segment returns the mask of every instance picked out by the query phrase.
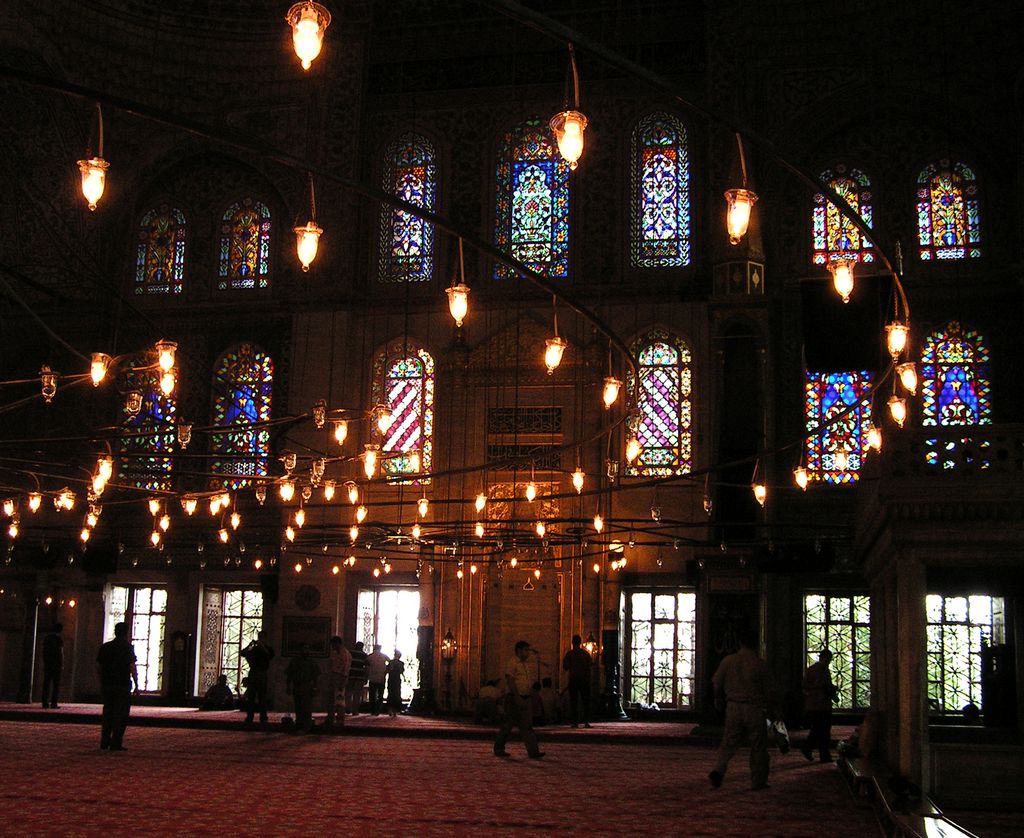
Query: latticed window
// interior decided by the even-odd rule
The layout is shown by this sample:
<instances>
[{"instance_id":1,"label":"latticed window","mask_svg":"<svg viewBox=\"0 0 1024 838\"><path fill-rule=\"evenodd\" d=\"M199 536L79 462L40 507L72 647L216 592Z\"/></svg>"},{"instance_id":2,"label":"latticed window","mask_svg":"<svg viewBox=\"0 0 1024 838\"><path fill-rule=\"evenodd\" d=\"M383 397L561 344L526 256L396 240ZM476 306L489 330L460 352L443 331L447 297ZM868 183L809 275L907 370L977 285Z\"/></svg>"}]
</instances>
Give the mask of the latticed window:
<instances>
[{"instance_id":1,"label":"latticed window","mask_svg":"<svg viewBox=\"0 0 1024 838\"><path fill-rule=\"evenodd\" d=\"M153 294L180 294L183 289L185 265L186 225L184 214L178 209L165 205L150 211L143 217L139 229L139 240L137 252L135 290L136 295Z\"/></svg>"},{"instance_id":2,"label":"latticed window","mask_svg":"<svg viewBox=\"0 0 1024 838\"><path fill-rule=\"evenodd\" d=\"M635 129L632 139L633 204L632 265L643 267L683 266L690 264L690 221L689 164L686 132L679 120L667 114L655 114L645 118Z\"/></svg>"},{"instance_id":3,"label":"latticed window","mask_svg":"<svg viewBox=\"0 0 1024 838\"><path fill-rule=\"evenodd\" d=\"M920 174L917 185L917 207L919 238L919 252L921 260L954 260L981 257L981 237L977 182L973 171L962 163L952 163L948 160L942 160L937 164L930 164Z\"/></svg>"},{"instance_id":4,"label":"latticed window","mask_svg":"<svg viewBox=\"0 0 1024 838\"><path fill-rule=\"evenodd\" d=\"M243 695L242 679L246 673L247 667L240 651L256 638L263 625L263 594L260 590L235 589L222 591L222 607L220 647L220 672L227 675L229 684L237 696Z\"/></svg>"},{"instance_id":5,"label":"latticed window","mask_svg":"<svg viewBox=\"0 0 1024 838\"><path fill-rule=\"evenodd\" d=\"M385 205L382 209L381 224L380 280L384 281L405 282L428 281L432 278L434 269L434 226L416 216ZM432 211L436 205L436 166L433 146L425 138L410 134L400 139L389 148L386 156L382 188L411 204Z\"/></svg>"},{"instance_id":6,"label":"latticed window","mask_svg":"<svg viewBox=\"0 0 1024 838\"><path fill-rule=\"evenodd\" d=\"M638 458L625 470L628 476L663 476L689 472L692 467L691 436L691 353L684 341L657 330L633 345L633 351L638 363L638 383L630 373L627 383L629 393L639 412L636 434L641 449Z\"/></svg>"},{"instance_id":7,"label":"latticed window","mask_svg":"<svg viewBox=\"0 0 1024 838\"><path fill-rule=\"evenodd\" d=\"M373 375L373 403L389 407L392 413L392 421L382 440L382 472L387 475L430 473L432 462L433 410L434 396L434 360L427 351L397 344L375 356Z\"/></svg>"},{"instance_id":8,"label":"latticed window","mask_svg":"<svg viewBox=\"0 0 1024 838\"><path fill-rule=\"evenodd\" d=\"M497 173L497 196L495 239L496 246L532 270L545 276L561 278L568 276L569 219L569 165L557 151L546 124L538 120L529 120L505 136L499 154ZM499 265L494 274L499 278L512 276L512 272Z\"/></svg>"},{"instance_id":9,"label":"latticed window","mask_svg":"<svg viewBox=\"0 0 1024 838\"><path fill-rule=\"evenodd\" d=\"M982 704L982 646L1003 643L1004 623L1004 604L1003 599L984 595L954 596L931 594L926 596L928 694L929 706L934 711L944 713L958 713L970 702L980 708Z\"/></svg>"},{"instance_id":10,"label":"latticed window","mask_svg":"<svg viewBox=\"0 0 1024 838\"><path fill-rule=\"evenodd\" d=\"M133 586L114 586L110 587L106 619L106 637L113 637L113 626L119 622L126 622L128 629L128 635L136 656L140 692L157 692L161 690L163 670L163 654L167 607L167 592L164 588Z\"/></svg>"},{"instance_id":11,"label":"latticed window","mask_svg":"<svg viewBox=\"0 0 1024 838\"><path fill-rule=\"evenodd\" d=\"M259 201L249 197L229 207L222 217L218 288L222 290L243 290L268 288L270 275L271 214L269 208Z\"/></svg>"},{"instance_id":12,"label":"latticed window","mask_svg":"<svg viewBox=\"0 0 1024 838\"><path fill-rule=\"evenodd\" d=\"M813 262L817 265L827 265L833 256L840 253L855 257L859 262L872 263L874 259L871 243L863 237L855 225L840 213L835 204L819 193L815 196L812 218ZM869 229L873 226L871 184L868 176L856 169L848 169L842 164L822 173L819 179L830 186L864 222Z\"/></svg>"},{"instance_id":13,"label":"latticed window","mask_svg":"<svg viewBox=\"0 0 1024 838\"><path fill-rule=\"evenodd\" d=\"M867 446L867 431L871 424L871 374L866 372L817 373L807 371L805 391L807 442L807 472L810 479L836 484L854 483L858 478ZM843 455L846 459L845 468L841 467Z\"/></svg>"},{"instance_id":14,"label":"latticed window","mask_svg":"<svg viewBox=\"0 0 1024 838\"><path fill-rule=\"evenodd\" d=\"M126 393L138 393L141 397L141 407L137 413L130 412L127 397L121 409L122 417L120 436L121 478L123 482L144 489L155 491L166 491L170 489L173 466L172 452L176 437L176 401L174 391L166 396L160 388L160 370L147 356L139 355L132 359L123 380L123 388Z\"/></svg>"},{"instance_id":15,"label":"latticed window","mask_svg":"<svg viewBox=\"0 0 1024 838\"><path fill-rule=\"evenodd\" d=\"M273 375L273 363L270 357L250 343L244 343L220 356L214 371L212 387L212 421L218 429L210 437L211 469L214 474L225 475L224 486L238 488L251 482L252 478L266 475L270 444L270 433L266 424L271 418Z\"/></svg>"},{"instance_id":16,"label":"latticed window","mask_svg":"<svg viewBox=\"0 0 1024 838\"><path fill-rule=\"evenodd\" d=\"M358 594L358 613L355 640L363 642L366 649L371 650L375 644L379 644L383 653L392 659L396 650L401 652L404 669L401 681L403 701L411 700L415 689L419 683L419 662L416 655L418 636L420 594L416 588L391 588L361 589Z\"/></svg>"},{"instance_id":17,"label":"latticed window","mask_svg":"<svg viewBox=\"0 0 1024 838\"><path fill-rule=\"evenodd\" d=\"M870 707L870 599L868 595L812 593L804 597L804 628L805 666L817 662L820 651L829 649L834 655L830 668L833 681L838 691L837 705L843 709Z\"/></svg>"},{"instance_id":18,"label":"latticed window","mask_svg":"<svg viewBox=\"0 0 1024 838\"><path fill-rule=\"evenodd\" d=\"M628 699L631 703L687 709L693 705L696 651L695 628L696 595L692 592L656 590L652 591L632 591L625 594L626 638L628 645L626 652Z\"/></svg>"},{"instance_id":19,"label":"latticed window","mask_svg":"<svg viewBox=\"0 0 1024 838\"><path fill-rule=\"evenodd\" d=\"M921 372L923 425L953 426L987 424L991 422L989 401L990 389L988 366L989 354L983 338L975 331L964 332L959 323L954 321L944 330L930 334L924 341Z\"/></svg>"}]
</instances>

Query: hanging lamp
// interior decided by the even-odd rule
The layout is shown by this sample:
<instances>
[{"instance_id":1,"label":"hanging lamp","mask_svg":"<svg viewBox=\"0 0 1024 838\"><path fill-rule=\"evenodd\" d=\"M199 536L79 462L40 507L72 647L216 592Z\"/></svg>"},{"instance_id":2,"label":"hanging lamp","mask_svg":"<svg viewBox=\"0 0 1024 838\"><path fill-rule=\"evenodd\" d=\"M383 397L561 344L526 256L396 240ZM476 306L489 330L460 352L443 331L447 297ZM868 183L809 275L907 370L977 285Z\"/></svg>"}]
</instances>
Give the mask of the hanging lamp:
<instances>
[{"instance_id":1,"label":"hanging lamp","mask_svg":"<svg viewBox=\"0 0 1024 838\"><path fill-rule=\"evenodd\" d=\"M468 312L468 301L470 289L465 283L464 268L463 241L460 236L459 241L459 282L446 289L450 313L455 322L457 327L461 327Z\"/></svg>"},{"instance_id":2,"label":"hanging lamp","mask_svg":"<svg viewBox=\"0 0 1024 838\"><path fill-rule=\"evenodd\" d=\"M557 303L554 295L552 299L554 312L553 319L554 336L545 341L545 346L544 361L548 375L552 375L555 369L560 365L564 351L568 344L565 340L558 335L557 320Z\"/></svg>"},{"instance_id":3,"label":"hanging lamp","mask_svg":"<svg viewBox=\"0 0 1024 838\"><path fill-rule=\"evenodd\" d=\"M110 165L103 157L103 124L101 107L98 102L96 106L98 123L98 153L96 157L88 157L77 162L81 175L81 188L88 205L89 211L95 211L97 204L104 193L106 172Z\"/></svg>"},{"instance_id":4,"label":"hanging lamp","mask_svg":"<svg viewBox=\"0 0 1024 838\"><path fill-rule=\"evenodd\" d=\"M832 275L834 288L844 303L848 303L854 287L854 267L857 262L857 255L845 251L830 255L827 268Z\"/></svg>"},{"instance_id":5,"label":"hanging lamp","mask_svg":"<svg viewBox=\"0 0 1024 838\"><path fill-rule=\"evenodd\" d=\"M296 236L296 245L297 255L302 267L303 272L308 272L311 264L317 256L319 239L323 233L323 229L317 225L315 218L316 213L315 196L312 173L309 173L310 203L310 220L303 226L298 226L292 229Z\"/></svg>"},{"instance_id":6,"label":"hanging lamp","mask_svg":"<svg viewBox=\"0 0 1024 838\"><path fill-rule=\"evenodd\" d=\"M293 5L288 11L285 19L292 29L293 48L305 71L310 69L312 61L316 59L322 50L324 33L331 21L331 14L324 6L311 0L304 0Z\"/></svg>"},{"instance_id":7,"label":"hanging lamp","mask_svg":"<svg viewBox=\"0 0 1024 838\"><path fill-rule=\"evenodd\" d=\"M584 133L589 120L579 109L579 79L573 44L568 44L571 74L573 83L574 103L573 109L568 109L568 89L566 93L566 99L563 110L552 117L549 121L549 125L555 137L559 152L569 165L571 171L576 169L584 148Z\"/></svg>"},{"instance_id":8,"label":"hanging lamp","mask_svg":"<svg viewBox=\"0 0 1024 838\"><path fill-rule=\"evenodd\" d=\"M752 208L758 199L757 194L747 188L747 169L742 139L739 133L735 134L741 171L742 187L727 190L724 194L727 202L727 228L730 244L738 245L746 233L749 225Z\"/></svg>"}]
</instances>

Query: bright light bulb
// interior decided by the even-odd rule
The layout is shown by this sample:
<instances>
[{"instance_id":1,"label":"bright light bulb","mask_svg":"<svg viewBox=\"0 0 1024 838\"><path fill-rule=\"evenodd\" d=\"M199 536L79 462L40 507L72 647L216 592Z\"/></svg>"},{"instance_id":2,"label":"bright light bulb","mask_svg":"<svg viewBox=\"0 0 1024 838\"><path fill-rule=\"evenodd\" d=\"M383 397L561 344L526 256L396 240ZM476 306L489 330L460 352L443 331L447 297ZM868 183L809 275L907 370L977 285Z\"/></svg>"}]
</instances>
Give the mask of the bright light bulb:
<instances>
[{"instance_id":1,"label":"bright light bulb","mask_svg":"<svg viewBox=\"0 0 1024 838\"><path fill-rule=\"evenodd\" d=\"M348 424L347 420L337 420L333 422L334 428L334 437L337 443L341 446L345 441L348 434Z\"/></svg>"},{"instance_id":2,"label":"bright light bulb","mask_svg":"<svg viewBox=\"0 0 1024 838\"><path fill-rule=\"evenodd\" d=\"M291 480L283 480L279 487L279 494L282 501L289 502L293 499L295 492L295 483Z\"/></svg>"},{"instance_id":3,"label":"bright light bulb","mask_svg":"<svg viewBox=\"0 0 1024 838\"><path fill-rule=\"evenodd\" d=\"M475 527L475 534L478 538L482 538L484 536L485 532L484 526L482 522L476 522Z\"/></svg>"},{"instance_id":4,"label":"bright light bulb","mask_svg":"<svg viewBox=\"0 0 1024 838\"><path fill-rule=\"evenodd\" d=\"M28 494L28 504L30 511L34 513L38 511L41 506L42 500L42 495L36 491Z\"/></svg>"},{"instance_id":5,"label":"bright light bulb","mask_svg":"<svg viewBox=\"0 0 1024 838\"><path fill-rule=\"evenodd\" d=\"M15 508L14 499L8 498L3 500L3 514L8 517L12 516L14 512Z\"/></svg>"},{"instance_id":6,"label":"bright light bulb","mask_svg":"<svg viewBox=\"0 0 1024 838\"><path fill-rule=\"evenodd\" d=\"M316 259L319 239L324 231L311 219L305 226L292 228L296 236L296 249L298 258L304 272L308 272L310 264Z\"/></svg>"},{"instance_id":7,"label":"bright light bulb","mask_svg":"<svg viewBox=\"0 0 1024 838\"><path fill-rule=\"evenodd\" d=\"M159 499L155 498L150 498L148 502L148 507L149 511L152 516L156 516L159 512L161 507L161 503Z\"/></svg>"},{"instance_id":8,"label":"bright light bulb","mask_svg":"<svg viewBox=\"0 0 1024 838\"><path fill-rule=\"evenodd\" d=\"M535 526L535 530L538 536L542 538L546 535L546 524L542 521L538 521Z\"/></svg>"},{"instance_id":9,"label":"bright light bulb","mask_svg":"<svg viewBox=\"0 0 1024 838\"><path fill-rule=\"evenodd\" d=\"M600 514L595 514L593 521L593 525L596 532L599 533L603 531L604 527L604 520Z\"/></svg>"},{"instance_id":10,"label":"bright light bulb","mask_svg":"<svg viewBox=\"0 0 1024 838\"><path fill-rule=\"evenodd\" d=\"M159 522L159 527L161 531L166 532L168 531L170 526L171 520L169 514L165 514L160 517Z\"/></svg>"},{"instance_id":11,"label":"bright light bulb","mask_svg":"<svg viewBox=\"0 0 1024 838\"><path fill-rule=\"evenodd\" d=\"M906 400L895 395L889 398L887 403L892 417L899 427L902 428L906 419L907 414L906 407Z\"/></svg>"},{"instance_id":12,"label":"bright light bulb","mask_svg":"<svg viewBox=\"0 0 1024 838\"><path fill-rule=\"evenodd\" d=\"M518 563L518 559L517 558L513 556L510 560L509 564L512 569L516 568Z\"/></svg>"},{"instance_id":13,"label":"bright light bulb","mask_svg":"<svg viewBox=\"0 0 1024 838\"><path fill-rule=\"evenodd\" d=\"M340 569L339 565L335 564L334 566L333 564L331 571L332 575L339 575L340 573Z\"/></svg>"},{"instance_id":14,"label":"bright light bulb","mask_svg":"<svg viewBox=\"0 0 1024 838\"><path fill-rule=\"evenodd\" d=\"M620 379L610 376L604 379L603 391L602 397L605 409L609 409L617 400L621 389L622 383Z\"/></svg>"},{"instance_id":15,"label":"bright light bulb","mask_svg":"<svg viewBox=\"0 0 1024 838\"><path fill-rule=\"evenodd\" d=\"M156 547L160 543L161 535L159 531L155 530L151 532L150 539L152 546Z\"/></svg>"},{"instance_id":16,"label":"bright light bulb","mask_svg":"<svg viewBox=\"0 0 1024 838\"><path fill-rule=\"evenodd\" d=\"M295 529L290 525L288 525L285 530L285 535L286 539L290 542L294 542L296 534Z\"/></svg>"},{"instance_id":17,"label":"bright light bulb","mask_svg":"<svg viewBox=\"0 0 1024 838\"><path fill-rule=\"evenodd\" d=\"M303 528L306 518L306 514L304 508L300 507L295 513L294 518L295 523L298 528Z\"/></svg>"},{"instance_id":18,"label":"bright light bulb","mask_svg":"<svg viewBox=\"0 0 1024 838\"><path fill-rule=\"evenodd\" d=\"M796 484L802 491L806 490L808 483L808 474L806 470L803 466L798 466L793 473Z\"/></svg>"},{"instance_id":19,"label":"bright light bulb","mask_svg":"<svg viewBox=\"0 0 1024 838\"><path fill-rule=\"evenodd\" d=\"M746 189L730 189L725 192L725 197L727 201L727 227L730 243L734 245L738 244L746 233L748 228L752 207L759 197L754 192Z\"/></svg>"},{"instance_id":20,"label":"bright light bulb","mask_svg":"<svg viewBox=\"0 0 1024 838\"><path fill-rule=\"evenodd\" d=\"M626 445L625 455L627 462L633 464L639 456L641 449L639 441L636 437L630 437Z\"/></svg>"},{"instance_id":21,"label":"bright light bulb","mask_svg":"<svg viewBox=\"0 0 1024 838\"><path fill-rule=\"evenodd\" d=\"M304 70L308 70L313 60L317 58L322 49L324 33L331 20L329 12L321 5L310 0L292 5L285 19L292 27L293 48Z\"/></svg>"},{"instance_id":22,"label":"bright light bulb","mask_svg":"<svg viewBox=\"0 0 1024 838\"><path fill-rule=\"evenodd\" d=\"M168 372L174 368L177 345L174 341L160 340L155 344L158 360L158 365L162 372Z\"/></svg>"},{"instance_id":23,"label":"bright light bulb","mask_svg":"<svg viewBox=\"0 0 1024 838\"><path fill-rule=\"evenodd\" d=\"M194 496L186 496L182 498L181 503L183 510L188 516L192 516L196 511L198 504L198 499Z\"/></svg>"},{"instance_id":24,"label":"bright light bulb","mask_svg":"<svg viewBox=\"0 0 1024 838\"><path fill-rule=\"evenodd\" d=\"M390 428L393 422L393 413L390 408L382 405L377 408L377 427L382 434L386 434Z\"/></svg>"},{"instance_id":25,"label":"bright light bulb","mask_svg":"<svg viewBox=\"0 0 1024 838\"><path fill-rule=\"evenodd\" d=\"M475 503L475 508L477 512L482 512L486 505L487 499L487 495L482 492L476 496Z\"/></svg>"},{"instance_id":26,"label":"bright light bulb","mask_svg":"<svg viewBox=\"0 0 1024 838\"><path fill-rule=\"evenodd\" d=\"M891 356L896 359L902 351L906 348L909 329L907 326L897 321L886 324L887 347Z\"/></svg>"},{"instance_id":27,"label":"bright light bulb","mask_svg":"<svg viewBox=\"0 0 1024 838\"><path fill-rule=\"evenodd\" d=\"M208 509L211 517L215 517L220 514L221 506L220 495L214 495L209 500Z\"/></svg>"},{"instance_id":28,"label":"bright light bulb","mask_svg":"<svg viewBox=\"0 0 1024 838\"><path fill-rule=\"evenodd\" d=\"M172 372L164 372L160 378L160 388L162 393L167 396L171 395L173 393L176 383L176 378Z\"/></svg>"},{"instance_id":29,"label":"bright light bulb","mask_svg":"<svg viewBox=\"0 0 1024 838\"><path fill-rule=\"evenodd\" d=\"M457 326L461 327L468 312L468 297L471 289L462 282L446 289L449 305L449 310Z\"/></svg>"},{"instance_id":30,"label":"bright light bulb","mask_svg":"<svg viewBox=\"0 0 1024 838\"><path fill-rule=\"evenodd\" d=\"M918 380L915 363L911 362L907 362L896 366L896 371L900 378L902 384L911 395L916 395Z\"/></svg>"},{"instance_id":31,"label":"bright light bulb","mask_svg":"<svg viewBox=\"0 0 1024 838\"><path fill-rule=\"evenodd\" d=\"M578 466L572 475L572 485L578 494L582 492L585 482L585 474Z\"/></svg>"},{"instance_id":32,"label":"bright light bulb","mask_svg":"<svg viewBox=\"0 0 1024 838\"><path fill-rule=\"evenodd\" d=\"M90 368L90 376L94 386L98 386L105 379L111 359L109 355L97 352L92 354Z\"/></svg>"},{"instance_id":33,"label":"bright light bulb","mask_svg":"<svg viewBox=\"0 0 1024 838\"><path fill-rule=\"evenodd\" d=\"M221 543L227 544L229 540L229 534L228 530L224 528L220 528L218 532L218 537Z\"/></svg>"},{"instance_id":34,"label":"bright light bulb","mask_svg":"<svg viewBox=\"0 0 1024 838\"><path fill-rule=\"evenodd\" d=\"M367 516L368 512L367 508L363 505L360 505L356 510L355 515L357 523L362 523Z\"/></svg>"},{"instance_id":35,"label":"bright light bulb","mask_svg":"<svg viewBox=\"0 0 1024 838\"><path fill-rule=\"evenodd\" d=\"M12 521L9 526L7 531L10 538L17 538L19 534L19 526L17 522Z\"/></svg>"},{"instance_id":36,"label":"bright light bulb","mask_svg":"<svg viewBox=\"0 0 1024 838\"><path fill-rule=\"evenodd\" d=\"M872 426L868 429L867 436L867 442L868 446L876 451L880 451L882 446L882 434L880 429L876 426Z\"/></svg>"},{"instance_id":37,"label":"bright light bulb","mask_svg":"<svg viewBox=\"0 0 1024 838\"><path fill-rule=\"evenodd\" d=\"M761 507L765 506L767 491L765 484L753 484L752 489L755 499Z\"/></svg>"},{"instance_id":38,"label":"bright light bulb","mask_svg":"<svg viewBox=\"0 0 1024 838\"><path fill-rule=\"evenodd\" d=\"M415 523L411 530L413 538L418 540L421 536L422 531L419 523Z\"/></svg>"},{"instance_id":39,"label":"bright light bulb","mask_svg":"<svg viewBox=\"0 0 1024 838\"><path fill-rule=\"evenodd\" d=\"M347 489L347 496L350 503L354 505L359 501L359 490L357 485L353 481L349 481L346 483Z\"/></svg>"},{"instance_id":40,"label":"bright light bulb","mask_svg":"<svg viewBox=\"0 0 1024 838\"><path fill-rule=\"evenodd\" d=\"M356 565L356 557L353 555L349 555L345 561L347 565L351 567Z\"/></svg>"},{"instance_id":41,"label":"bright light bulb","mask_svg":"<svg viewBox=\"0 0 1024 838\"><path fill-rule=\"evenodd\" d=\"M113 474L113 458L105 456L100 458L97 463L97 473L105 482L110 480Z\"/></svg>"},{"instance_id":42,"label":"bright light bulb","mask_svg":"<svg viewBox=\"0 0 1024 838\"><path fill-rule=\"evenodd\" d=\"M325 501L331 502L335 496L336 488L336 483L332 480L325 480L323 491Z\"/></svg>"},{"instance_id":43,"label":"bright light bulb","mask_svg":"<svg viewBox=\"0 0 1024 838\"><path fill-rule=\"evenodd\" d=\"M586 116L579 111L568 110L559 113L552 117L549 124L555 136L560 155L569 163L570 170L576 169L584 148L584 134L588 121Z\"/></svg>"},{"instance_id":44,"label":"bright light bulb","mask_svg":"<svg viewBox=\"0 0 1024 838\"><path fill-rule=\"evenodd\" d=\"M83 527L80 533L80 538L83 543L88 541L91 535L91 530L87 527Z\"/></svg>"},{"instance_id":45,"label":"bright light bulb","mask_svg":"<svg viewBox=\"0 0 1024 838\"><path fill-rule=\"evenodd\" d=\"M592 567L593 571L596 575L600 573L600 564L597 562L595 562Z\"/></svg>"},{"instance_id":46,"label":"bright light bulb","mask_svg":"<svg viewBox=\"0 0 1024 838\"><path fill-rule=\"evenodd\" d=\"M841 254L832 258L828 265L828 269L832 274L834 287L844 303L848 303L854 287L854 267L856 260L850 256Z\"/></svg>"},{"instance_id":47,"label":"bright light bulb","mask_svg":"<svg viewBox=\"0 0 1024 838\"><path fill-rule=\"evenodd\" d=\"M303 571L303 566L301 562L296 562L293 568L294 571L297 575Z\"/></svg>"},{"instance_id":48,"label":"bright light bulb","mask_svg":"<svg viewBox=\"0 0 1024 838\"><path fill-rule=\"evenodd\" d=\"M537 488L536 484L532 481L530 481L525 488L525 496L528 502L532 502L536 499L537 495Z\"/></svg>"},{"instance_id":49,"label":"bright light bulb","mask_svg":"<svg viewBox=\"0 0 1024 838\"><path fill-rule=\"evenodd\" d=\"M544 362L549 375L553 374L554 370L560 365L564 351L567 346L567 341L558 336L546 340L545 345Z\"/></svg>"},{"instance_id":50,"label":"bright light bulb","mask_svg":"<svg viewBox=\"0 0 1024 838\"><path fill-rule=\"evenodd\" d=\"M421 518L425 518L427 514L429 507L429 500L425 497L421 497L417 503L417 507L418 513Z\"/></svg>"},{"instance_id":51,"label":"bright light bulb","mask_svg":"<svg viewBox=\"0 0 1024 838\"><path fill-rule=\"evenodd\" d=\"M372 479L376 471L377 463L377 453L379 446L367 444L364 451L363 458L363 465L364 473L368 479Z\"/></svg>"},{"instance_id":52,"label":"bright light bulb","mask_svg":"<svg viewBox=\"0 0 1024 838\"><path fill-rule=\"evenodd\" d=\"M533 574L536 579L540 579L541 575L541 571L540 568L536 568L533 572Z\"/></svg>"},{"instance_id":53,"label":"bright light bulb","mask_svg":"<svg viewBox=\"0 0 1024 838\"><path fill-rule=\"evenodd\" d=\"M351 542L354 543L358 540L359 533L359 529L357 525L352 525L349 530L349 534Z\"/></svg>"},{"instance_id":54,"label":"bright light bulb","mask_svg":"<svg viewBox=\"0 0 1024 838\"><path fill-rule=\"evenodd\" d=\"M94 211L98 202L103 194L105 186L105 175L110 163L99 157L78 161L81 177L81 186L83 195L86 199L90 210Z\"/></svg>"}]
</instances>

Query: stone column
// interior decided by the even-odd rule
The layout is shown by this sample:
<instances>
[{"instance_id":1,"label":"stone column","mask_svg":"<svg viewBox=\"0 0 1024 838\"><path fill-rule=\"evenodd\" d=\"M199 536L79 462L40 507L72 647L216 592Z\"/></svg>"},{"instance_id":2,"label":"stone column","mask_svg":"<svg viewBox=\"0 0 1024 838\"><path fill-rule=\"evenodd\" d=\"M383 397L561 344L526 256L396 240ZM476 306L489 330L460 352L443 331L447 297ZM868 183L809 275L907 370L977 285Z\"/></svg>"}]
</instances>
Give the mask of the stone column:
<instances>
[{"instance_id":1,"label":"stone column","mask_svg":"<svg viewBox=\"0 0 1024 838\"><path fill-rule=\"evenodd\" d=\"M898 693L897 718L889 721L894 725L897 738L898 769L900 773L924 788L928 761L928 722L926 684L926 634L924 601L926 593L926 577L924 565L913 559L901 557L895 572L896 594L896 613L898 625L896 649L898 664Z\"/></svg>"}]
</instances>

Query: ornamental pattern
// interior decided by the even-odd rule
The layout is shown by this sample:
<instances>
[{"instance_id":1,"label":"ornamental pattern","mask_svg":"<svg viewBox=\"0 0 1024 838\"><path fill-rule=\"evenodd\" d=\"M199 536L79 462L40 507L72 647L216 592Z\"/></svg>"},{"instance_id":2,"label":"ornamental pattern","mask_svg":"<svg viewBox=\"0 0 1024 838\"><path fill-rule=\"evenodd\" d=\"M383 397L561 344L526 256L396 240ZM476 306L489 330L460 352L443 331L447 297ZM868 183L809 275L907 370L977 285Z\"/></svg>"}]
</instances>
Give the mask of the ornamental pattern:
<instances>
[{"instance_id":1,"label":"ornamental pattern","mask_svg":"<svg viewBox=\"0 0 1024 838\"><path fill-rule=\"evenodd\" d=\"M379 280L386 282L410 282L431 281L434 270L434 226L412 214L384 205L381 217ZM432 211L436 208L436 166L433 146L424 138L410 133L392 144L387 153L382 188L411 204Z\"/></svg>"},{"instance_id":2,"label":"ornamental pattern","mask_svg":"<svg viewBox=\"0 0 1024 838\"><path fill-rule=\"evenodd\" d=\"M183 289L185 263L186 223L183 213L178 209L164 205L148 212L140 222L136 264L135 295L160 294L180 294Z\"/></svg>"},{"instance_id":3,"label":"ornamental pattern","mask_svg":"<svg viewBox=\"0 0 1024 838\"><path fill-rule=\"evenodd\" d=\"M212 422L224 432L213 433L210 438L211 470L215 475L223 475L222 485L234 489L250 484L253 478L267 475L271 433L266 426L271 417L273 377L274 369L272 359L250 343L243 343L220 356L214 371L212 386Z\"/></svg>"},{"instance_id":4,"label":"ornamental pattern","mask_svg":"<svg viewBox=\"0 0 1024 838\"><path fill-rule=\"evenodd\" d=\"M228 208L222 217L218 290L239 290L264 289L269 286L270 272L270 253L271 215L268 207L249 196Z\"/></svg>"},{"instance_id":5,"label":"ornamental pattern","mask_svg":"<svg viewBox=\"0 0 1024 838\"><path fill-rule=\"evenodd\" d=\"M812 219L813 263L817 265L827 265L833 255L841 253L855 256L858 261L869 264L875 260L871 244L848 219L841 215L835 204L820 194L815 195ZM855 168L847 170L845 165L839 164L832 170L821 173L820 180L828 184L861 218L869 229L873 226L871 183L867 176Z\"/></svg>"},{"instance_id":6,"label":"ornamental pattern","mask_svg":"<svg viewBox=\"0 0 1024 838\"><path fill-rule=\"evenodd\" d=\"M957 426L987 424L991 423L990 407L989 352L982 337L975 331L964 332L960 324L955 321L949 324L945 331L937 331L926 338L922 351L921 368L923 426Z\"/></svg>"},{"instance_id":7,"label":"ornamental pattern","mask_svg":"<svg viewBox=\"0 0 1024 838\"><path fill-rule=\"evenodd\" d=\"M629 396L639 412L636 434L641 450L636 462L627 466L625 472L627 476L664 476L689 472L692 468L691 435L691 354L686 342L657 330L631 348L638 361L639 386L631 373L628 377L627 386Z\"/></svg>"},{"instance_id":8,"label":"ornamental pattern","mask_svg":"<svg viewBox=\"0 0 1024 838\"><path fill-rule=\"evenodd\" d=\"M121 480L127 484L151 491L167 491L171 489L173 462L171 455L176 438L176 401L174 392L165 396L159 385L160 371L146 354L131 359L130 368L123 380L125 391L139 391L142 395L142 407L133 417L125 407L121 408L122 415L120 445L121 461Z\"/></svg>"},{"instance_id":9,"label":"ornamental pattern","mask_svg":"<svg viewBox=\"0 0 1024 838\"><path fill-rule=\"evenodd\" d=\"M395 354L386 352L379 353L375 360L373 375L374 388L373 403L386 405L392 412L392 423L383 436L381 447L382 459L381 468L385 475L398 475L419 473L430 474L432 463L433 411L434 397L434 360L424 349L406 349ZM415 468L414 453L419 455L419 467ZM414 481L423 484L428 480Z\"/></svg>"},{"instance_id":10,"label":"ornamental pattern","mask_svg":"<svg viewBox=\"0 0 1024 838\"><path fill-rule=\"evenodd\" d=\"M919 238L919 255L922 260L955 260L981 257L981 240L977 182L973 171L962 163L952 163L945 159L925 167L918 178L917 195L917 207Z\"/></svg>"},{"instance_id":11,"label":"ornamental pattern","mask_svg":"<svg viewBox=\"0 0 1024 838\"><path fill-rule=\"evenodd\" d=\"M857 481L867 446L867 431L871 422L871 372L848 372L828 373L806 372L806 428L808 433L806 455L808 477L812 480L835 484L850 484ZM847 454L846 469L837 468L836 455L840 450Z\"/></svg>"},{"instance_id":12,"label":"ornamental pattern","mask_svg":"<svg viewBox=\"0 0 1024 838\"><path fill-rule=\"evenodd\" d=\"M683 266L690 263L690 219L689 166L686 132L679 120L667 114L653 114L642 121L632 134L632 158L633 196L631 257L633 265L643 267Z\"/></svg>"}]
</instances>

